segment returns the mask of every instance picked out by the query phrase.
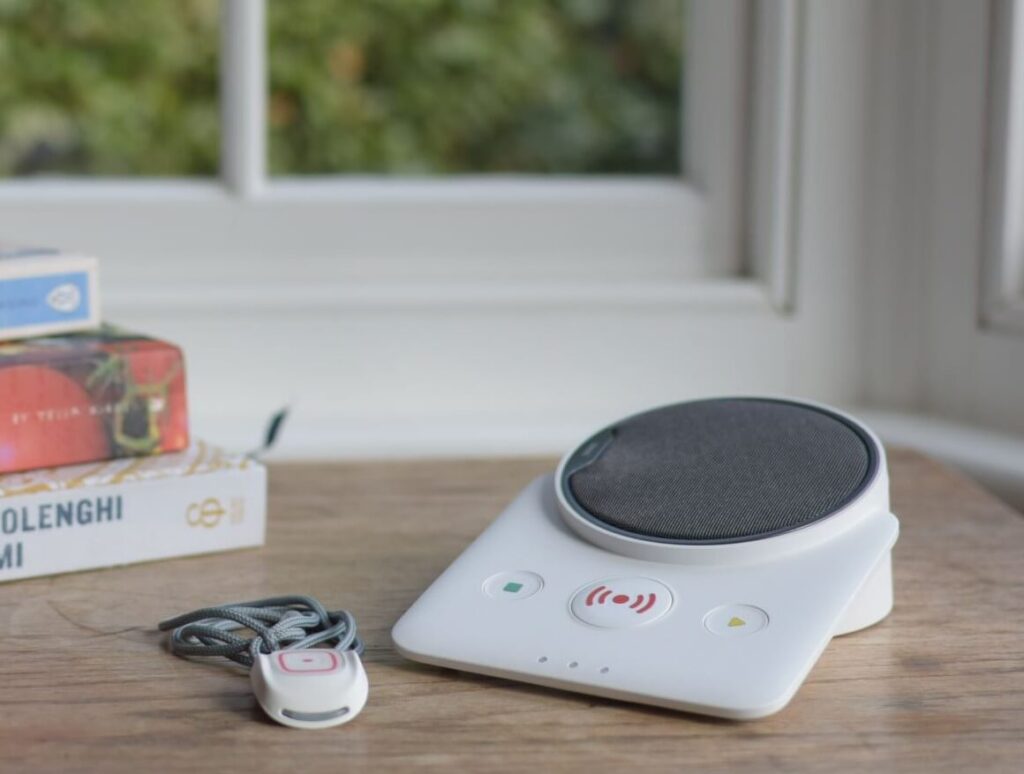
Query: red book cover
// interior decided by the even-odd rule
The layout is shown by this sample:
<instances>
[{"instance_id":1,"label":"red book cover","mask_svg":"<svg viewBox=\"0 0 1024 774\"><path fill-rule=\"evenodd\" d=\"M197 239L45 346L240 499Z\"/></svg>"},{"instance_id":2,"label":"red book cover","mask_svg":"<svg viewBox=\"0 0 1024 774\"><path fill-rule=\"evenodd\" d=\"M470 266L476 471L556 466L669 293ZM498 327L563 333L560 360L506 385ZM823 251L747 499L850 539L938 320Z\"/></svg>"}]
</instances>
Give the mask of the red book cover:
<instances>
[{"instance_id":1,"label":"red book cover","mask_svg":"<svg viewBox=\"0 0 1024 774\"><path fill-rule=\"evenodd\" d=\"M179 451L188 446L188 430L184 360L181 350L173 344L106 326L94 331L0 343L0 473L127 457Z\"/></svg>"}]
</instances>

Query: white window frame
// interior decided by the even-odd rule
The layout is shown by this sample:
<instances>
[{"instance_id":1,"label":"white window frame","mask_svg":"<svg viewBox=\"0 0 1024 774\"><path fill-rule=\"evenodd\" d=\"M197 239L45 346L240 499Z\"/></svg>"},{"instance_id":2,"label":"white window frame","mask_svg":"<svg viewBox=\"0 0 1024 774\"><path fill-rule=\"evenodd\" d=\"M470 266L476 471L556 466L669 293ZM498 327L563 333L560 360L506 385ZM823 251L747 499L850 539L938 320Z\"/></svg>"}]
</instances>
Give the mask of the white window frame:
<instances>
[{"instance_id":1,"label":"white window frame","mask_svg":"<svg viewBox=\"0 0 1024 774\"><path fill-rule=\"evenodd\" d=\"M1006 332L1024 333L1024 4L1018 0L994 0L992 8L992 39L989 75L988 137L985 210L985 226L980 305L982 326Z\"/></svg>"},{"instance_id":2,"label":"white window frame","mask_svg":"<svg viewBox=\"0 0 1024 774\"><path fill-rule=\"evenodd\" d=\"M6 239L45 232L50 243L91 249L105 257L109 300L120 309L172 308L181 310L270 309L305 304L319 307L497 305L504 303L725 305L775 314L792 308L792 247L801 5L795 0L689 0L685 114L689 116L682 178L631 177L460 176L446 180L345 176L268 178L266 167L266 91L265 0L222 0L222 171L220 180L16 180L0 183L0 212ZM747 46L753 27L758 30L755 45Z\"/></svg>"}]
</instances>

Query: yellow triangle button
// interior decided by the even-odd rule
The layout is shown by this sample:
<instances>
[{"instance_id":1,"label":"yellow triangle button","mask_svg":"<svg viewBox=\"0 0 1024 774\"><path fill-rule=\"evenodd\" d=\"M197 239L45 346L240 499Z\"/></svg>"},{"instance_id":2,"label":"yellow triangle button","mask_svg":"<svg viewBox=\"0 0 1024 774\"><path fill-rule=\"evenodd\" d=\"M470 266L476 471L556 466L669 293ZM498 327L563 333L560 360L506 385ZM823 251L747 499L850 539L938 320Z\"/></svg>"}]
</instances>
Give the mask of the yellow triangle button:
<instances>
[{"instance_id":1,"label":"yellow triangle button","mask_svg":"<svg viewBox=\"0 0 1024 774\"><path fill-rule=\"evenodd\" d=\"M734 616L729 620L727 625L730 627L740 627L746 625L746 621L741 618Z\"/></svg>"}]
</instances>

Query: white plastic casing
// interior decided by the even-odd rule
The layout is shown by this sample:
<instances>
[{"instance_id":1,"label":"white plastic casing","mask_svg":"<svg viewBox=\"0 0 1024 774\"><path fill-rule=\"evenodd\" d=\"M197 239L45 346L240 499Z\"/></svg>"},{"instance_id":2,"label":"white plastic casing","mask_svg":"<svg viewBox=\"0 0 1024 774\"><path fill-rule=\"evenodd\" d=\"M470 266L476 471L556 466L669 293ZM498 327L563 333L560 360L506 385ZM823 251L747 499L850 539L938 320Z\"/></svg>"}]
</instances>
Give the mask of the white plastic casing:
<instances>
[{"instance_id":1,"label":"white plastic casing","mask_svg":"<svg viewBox=\"0 0 1024 774\"><path fill-rule=\"evenodd\" d=\"M310 649L306 650L281 650L268 654L259 654L250 673L253 690L261 707L271 718L284 725L299 728L324 728L343 724L354 718L364 708L368 695L368 680L359 655L353 651L340 651L333 649Z\"/></svg>"},{"instance_id":2,"label":"white plastic casing","mask_svg":"<svg viewBox=\"0 0 1024 774\"><path fill-rule=\"evenodd\" d=\"M752 719L775 713L788 703L832 637L880 622L892 608L890 551L898 536L898 520L889 512L888 481L883 447L873 436L880 459L875 477L853 502L821 521L773 537L720 545L663 544L611 533L575 515L557 495L554 475L537 478L441 575L395 625L392 635L398 651L413 660L582 692L735 719Z\"/></svg>"}]
</instances>

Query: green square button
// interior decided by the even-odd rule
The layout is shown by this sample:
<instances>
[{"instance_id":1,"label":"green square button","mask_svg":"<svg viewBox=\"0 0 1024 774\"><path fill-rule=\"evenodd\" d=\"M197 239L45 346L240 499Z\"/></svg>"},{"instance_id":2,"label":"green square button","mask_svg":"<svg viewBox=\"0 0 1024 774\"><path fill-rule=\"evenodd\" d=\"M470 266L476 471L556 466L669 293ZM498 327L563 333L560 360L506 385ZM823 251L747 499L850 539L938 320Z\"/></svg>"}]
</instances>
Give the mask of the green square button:
<instances>
[{"instance_id":1,"label":"green square button","mask_svg":"<svg viewBox=\"0 0 1024 774\"><path fill-rule=\"evenodd\" d=\"M523 570L498 572L484 581L482 590L486 596L496 600L503 600L509 603L518 602L531 597L543 589L544 585L543 579L535 573Z\"/></svg>"}]
</instances>

